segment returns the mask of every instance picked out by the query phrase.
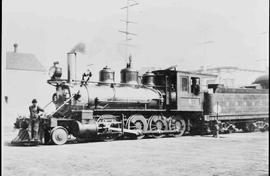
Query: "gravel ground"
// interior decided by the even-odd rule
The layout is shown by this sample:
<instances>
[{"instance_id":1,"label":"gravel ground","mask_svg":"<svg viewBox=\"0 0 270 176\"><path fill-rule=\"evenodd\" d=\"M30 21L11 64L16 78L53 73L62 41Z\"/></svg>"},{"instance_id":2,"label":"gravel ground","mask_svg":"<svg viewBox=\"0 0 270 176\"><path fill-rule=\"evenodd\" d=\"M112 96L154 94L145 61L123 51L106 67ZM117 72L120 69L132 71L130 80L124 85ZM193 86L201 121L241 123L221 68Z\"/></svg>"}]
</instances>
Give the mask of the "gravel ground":
<instances>
[{"instance_id":1,"label":"gravel ground","mask_svg":"<svg viewBox=\"0 0 270 176\"><path fill-rule=\"evenodd\" d=\"M8 145L8 141L12 140L16 135L18 131L14 131L5 135L2 151L3 156L2 171L3 176L29 176L43 175L58 176L76 176L88 176L92 175L97 176L131 176L135 175L144 176L165 176L187 175L194 176L200 175L213 176L226 176L230 175L237 176L253 176L268 175L269 155L268 149L269 145L269 132L242 133L226 134L217 139L209 136L187 136L176 138L148 139L136 140L127 140L108 142L98 142L74 144L68 144L60 146L48 145L33 147L17 147Z\"/></svg>"}]
</instances>

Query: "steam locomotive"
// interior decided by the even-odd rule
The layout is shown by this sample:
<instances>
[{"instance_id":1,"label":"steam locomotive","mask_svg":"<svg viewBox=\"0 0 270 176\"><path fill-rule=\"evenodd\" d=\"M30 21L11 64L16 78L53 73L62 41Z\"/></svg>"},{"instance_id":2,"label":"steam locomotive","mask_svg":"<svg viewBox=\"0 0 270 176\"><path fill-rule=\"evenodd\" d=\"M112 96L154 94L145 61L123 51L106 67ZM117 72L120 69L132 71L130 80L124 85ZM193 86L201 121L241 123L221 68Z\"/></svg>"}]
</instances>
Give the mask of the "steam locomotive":
<instances>
[{"instance_id":1,"label":"steam locomotive","mask_svg":"<svg viewBox=\"0 0 270 176\"><path fill-rule=\"evenodd\" d=\"M145 73L140 81L137 69L133 69L131 59L125 68L121 70L121 83L115 83L115 72L108 67L104 67L99 73L99 82L90 81L91 72L85 73L82 80L75 80L76 70L75 62L76 58L76 53L67 53L68 70L67 79L61 79L62 73L62 69L56 63L50 70L51 79L47 81L50 85L55 86L55 92L52 97L52 101L56 108L54 112L44 118L45 142L52 142L59 145L65 144L70 134L80 140L89 140L101 139L107 141L113 140L119 138L141 138L145 136L157 138L165 136L181 136L188 133L195 134L203 134L211 132L212 122L217 119L221 121L222 131L231 132L237 129L251 132L258 128L264 128L268 127L269 112L268 111L268 103L269 89L253 89L242 88L237 89L225 88L221 85L215 84L209 84L207 92L201 90L201 83L204 78L215 77L214 75L181 71L171 68L149 72Z\"/></svg>"}]
</instances>

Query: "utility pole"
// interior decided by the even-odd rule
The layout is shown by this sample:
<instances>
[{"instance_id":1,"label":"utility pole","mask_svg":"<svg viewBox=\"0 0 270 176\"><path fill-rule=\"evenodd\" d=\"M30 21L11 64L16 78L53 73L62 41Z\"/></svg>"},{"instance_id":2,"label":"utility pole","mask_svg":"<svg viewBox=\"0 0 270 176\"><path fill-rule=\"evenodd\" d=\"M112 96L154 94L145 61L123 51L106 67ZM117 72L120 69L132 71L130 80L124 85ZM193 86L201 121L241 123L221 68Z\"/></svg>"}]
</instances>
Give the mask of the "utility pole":
<instances>
[{"instance_id":1,"label":"utility pole","mask_svg":"<svg viewBox=\"0 0 270 176\"><path fill-rule=\"evenodd\" d=\"M136 23L134 22L129 20L130 7L138 5L139 3L134 0L126 0L126 6L122 7L121 10L126 10L126 19L124 20L120 20L125 23L125 30L119 30L119 32L124 34L125 36L125 57L128 62L129 57L131 54L129 50L129 46L130 48L129 42L132 38L129 36L133 35L131 36L136 36L137 34L129 32L129 24L133 23L134 24Z\"/></svg>"},{"instance_id":2,"label":"utility pole","mask_svg":"<svg viewBox=\"0 0 270 176\"><path fill-rule=\"evenodd\" d=\"M205 65L209 64L208 62L207 49L207 45L212 44L215 42L211 40L207 40L206 35L206 34L209 29L209 27L207 28L205 28L199 32L202 32L202 42L198 43L203 46L203 52Z\"/></svg>"}]
</instances>

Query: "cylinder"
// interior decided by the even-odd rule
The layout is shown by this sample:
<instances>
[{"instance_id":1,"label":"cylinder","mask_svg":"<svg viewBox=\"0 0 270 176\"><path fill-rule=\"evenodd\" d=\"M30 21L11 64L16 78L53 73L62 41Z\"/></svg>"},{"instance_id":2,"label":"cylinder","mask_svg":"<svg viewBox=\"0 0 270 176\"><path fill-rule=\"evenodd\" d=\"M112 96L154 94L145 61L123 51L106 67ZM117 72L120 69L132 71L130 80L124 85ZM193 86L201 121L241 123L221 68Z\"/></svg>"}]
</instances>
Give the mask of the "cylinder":
<instances>
[{"instance_id":1,"label":"cylinder","mask_svg":"<svg viewBox=\"0 0 270 176\"><path fill-rule=\"evenodd\" d=\"M101 71L100 69L99 76L99 80L101 83L102 84L110 84L115 82L115 72L113 70L106 66L107 67L104 67Z\"/></svg>"},{"instance_id":2,"label":"cylinder","mask_svg":"<svg viewBox=\"0 0 270 176\"><path fill-rule=\"evenodd\" d=\"M67 53L67 82L70 83L75 82L76 78L76 53Z\"/></svg>"},{"instance_id":3,"label":"cylinder","mask_svg":"<svg viewBox=\"0 0 270 176\"><path fill-rule=\"evenodd\" d=\"M155 86L154 81L154 77L155 75L154 74L150 72L146 72L143 76L142 83L147 86L151 87Z\"/></svg>"},{"instance_id":4,"label":"cylinder","mask_svg":"<svg viewBox=\"0 0 270 176\"><path fill-rule=\"evenodd\" d=\"M78 121L75 121L71 123L72 135L74 135L76 137L86 138L90 138L96 136L97 134L97 123L82 124L82 123Z\"/></svg>"},{"instance_id":5,"label":"cylinder","mask_svg":"<svg viewBox=\"0 0 270 176\"><path fill-rule=\"evenodd\" d=\"M121 75L121 83L130 84L138 84L138 71L131 68L124 68L126 69L122 69L120 73Z\"/></svg>"}]
</instances>

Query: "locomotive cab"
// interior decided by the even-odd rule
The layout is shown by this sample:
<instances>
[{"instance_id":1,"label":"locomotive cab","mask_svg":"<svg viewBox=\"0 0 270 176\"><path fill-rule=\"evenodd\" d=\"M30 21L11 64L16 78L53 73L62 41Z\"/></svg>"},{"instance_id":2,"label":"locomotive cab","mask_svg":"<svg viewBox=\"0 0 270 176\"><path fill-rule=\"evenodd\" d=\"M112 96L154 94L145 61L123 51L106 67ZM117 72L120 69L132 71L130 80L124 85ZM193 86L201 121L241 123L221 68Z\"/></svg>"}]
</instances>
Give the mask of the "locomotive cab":
<instances>
[{"instance_id":1,"label":"locomotive cab","mask_svg":"<svg viewBox=\"0 0 270 176\"><path fill-rule=\"evenodd\" d=\"M211 78L215 78L218 76L210 74L206 74L190 72L182 71L178 71L177 74L177 83L178 87L177 94L177 109L181 111L185 111L189 112L193 111L198 112L202 112L203 110L202 101L203 103L203 93L202 89L203 85L202 84L206 79Z\"/></svg>"},{"instance_id":2,"label":"locomotive cab","mask_svg":"<svg viewBox=\"0 0 270 176\"><path fill-rule=\"evenodd\" d=\"M177 109L183 111L202 111L201 102L200 86L200 82L201 78L200 75L195 75L191 73L187 72L179 71L177 73L177 82L178 88L177 93L178 91L177 98Z\"/></svg>"},{"instance_id":3,"label":"locomotive cab","mask_svg":"<svg viewBox=\"0 0 270 176\"><path fill-rule=\"evenodd\" d=\"M167 109L175 110L179 111L192 112L203 112L202 102L203 96L202 91L202 86L201 84L204 78L211 78L216 77L216 75L196 73L190 72L167 69L168 70L158 70L154 71L156 80L155 81L156 88L162 90L164 96Z\"/></svg>"}]
</instances>

